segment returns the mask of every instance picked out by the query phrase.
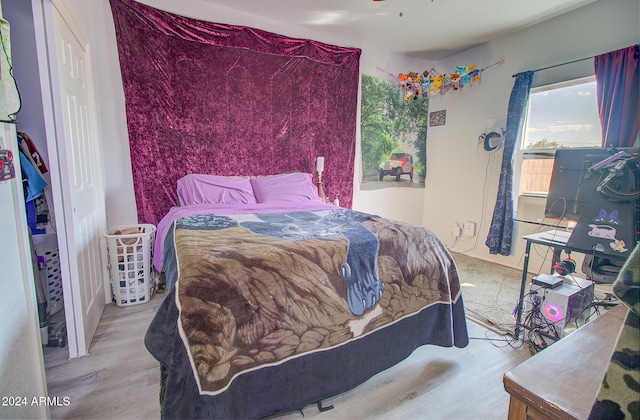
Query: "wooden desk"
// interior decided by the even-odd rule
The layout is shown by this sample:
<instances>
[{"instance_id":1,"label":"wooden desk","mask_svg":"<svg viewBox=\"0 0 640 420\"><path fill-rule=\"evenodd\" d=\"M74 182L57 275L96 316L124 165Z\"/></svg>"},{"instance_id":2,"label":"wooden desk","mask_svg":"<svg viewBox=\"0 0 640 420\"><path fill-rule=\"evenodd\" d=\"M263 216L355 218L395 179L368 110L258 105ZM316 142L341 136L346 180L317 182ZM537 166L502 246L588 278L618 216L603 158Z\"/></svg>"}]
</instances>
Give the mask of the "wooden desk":
<instances>
[{"instance_id":1,"label":"wooden desk","mask_svg":"<svg viewBox=\"0 0 640 420\"><path fill-rule=\"evenodd\" d=\"M598 391L607 368L619 334L628 311L627 306L621 304L564 338L504 374L503 381L505 390L511 395L508 416L509 420L532 419L586 419L597 396Z\"/></svg>"}]
</instances>

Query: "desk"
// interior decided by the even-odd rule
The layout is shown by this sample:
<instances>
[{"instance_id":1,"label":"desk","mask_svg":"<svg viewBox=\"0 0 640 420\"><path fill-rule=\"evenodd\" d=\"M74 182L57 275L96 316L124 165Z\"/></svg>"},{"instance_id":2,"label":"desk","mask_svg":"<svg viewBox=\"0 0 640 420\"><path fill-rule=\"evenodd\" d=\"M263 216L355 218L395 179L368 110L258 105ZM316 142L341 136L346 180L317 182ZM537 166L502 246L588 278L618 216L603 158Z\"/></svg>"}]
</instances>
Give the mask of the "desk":
<instances>
[{"instance_id":1,"label":"desk","mask_svg":"<svg viewBox=\"0 0 640 420\"><path fill-rule=\"evenodd\" d=\"M556 263L561 261L561 255L562 251L569 253L574 252L591 255L605 255L596 252L590 249L585 249L573 246L567 246L568 232L564 231L547 231L523 236L526 242L520 290L518 304L518 308L517 321L515 331L515 338L518 339L522 328L522 317L524 309L524 303L523 299L525 294L528 277L528 269L530 253L532 244L537 244L547 246L551 248L553 252L551 267ZM607 255L608 258L616 259L614 257ZM627 257L619 257L623 260Z\"/></svg>"},{"instance_id":2,"label":"desk","mask_svg":"<svg viewBox=\"0 0 640 420\"><path fill-rule=\"evenodd\" d=\"M628 312L627 305L618 305L588 324L505 373L503 377L504 388L510 395L508 420L533 419L586 419L597 396L601 382L607 369L621 329Z\"/></svg>"}]
</instances>

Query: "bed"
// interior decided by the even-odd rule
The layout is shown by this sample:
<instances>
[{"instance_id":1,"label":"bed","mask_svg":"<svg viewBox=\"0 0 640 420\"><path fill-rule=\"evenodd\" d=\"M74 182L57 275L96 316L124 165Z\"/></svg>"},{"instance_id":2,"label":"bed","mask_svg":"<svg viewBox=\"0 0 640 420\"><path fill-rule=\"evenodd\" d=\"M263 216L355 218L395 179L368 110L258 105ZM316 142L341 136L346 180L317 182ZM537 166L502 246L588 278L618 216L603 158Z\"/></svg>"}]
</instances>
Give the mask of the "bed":
<instances>
[{"instance_id":1,"label":"bed","mask_svg":"<svg viewBox=\"0 0 640 420\"><path fill-rule=\"evenodd\" d=\"M166 272L167 295L145 334L145 345L166 373L161 394L163 418L258 418L304 408L344 392L408 357L416 347L426 344L463 347L469 344L464 309L455 262L439 238L429 229L323 203L308 173L293 173L253 178L236 178L191 174L178 181L179 206L173 207L158 225L153 261L156 269Z\"/></svg>"}]
</instances>

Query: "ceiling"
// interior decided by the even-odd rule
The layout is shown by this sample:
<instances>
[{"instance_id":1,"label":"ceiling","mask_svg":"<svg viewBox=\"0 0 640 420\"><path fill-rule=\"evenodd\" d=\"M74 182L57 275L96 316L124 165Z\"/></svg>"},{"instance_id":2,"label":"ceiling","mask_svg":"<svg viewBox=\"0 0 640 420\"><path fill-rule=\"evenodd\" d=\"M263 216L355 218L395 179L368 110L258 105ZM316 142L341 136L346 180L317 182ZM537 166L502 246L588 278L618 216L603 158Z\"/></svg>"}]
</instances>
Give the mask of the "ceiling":
<instances>
[{"instance_id":1,"label":"ceiling","mask_svg":"<svg viewBox=\"0 0 640 420\"><path fill-rule=\"evenodd\" d=\"M436 61L513 32L592 3L597 0L388 0L384 1L358 0L205 0L211 3L304 28L310 31L356 42L360 45L374 44L385 50L431 61Z\"/></svg>"}]
</instances>

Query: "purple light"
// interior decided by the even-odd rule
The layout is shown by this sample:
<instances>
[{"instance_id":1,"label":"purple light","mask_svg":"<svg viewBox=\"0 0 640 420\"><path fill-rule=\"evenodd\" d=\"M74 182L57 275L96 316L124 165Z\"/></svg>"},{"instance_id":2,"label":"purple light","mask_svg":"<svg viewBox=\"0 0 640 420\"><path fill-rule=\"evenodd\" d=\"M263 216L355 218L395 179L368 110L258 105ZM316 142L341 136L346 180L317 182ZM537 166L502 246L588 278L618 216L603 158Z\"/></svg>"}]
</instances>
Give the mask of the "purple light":
<instances>
[{"instance_id":1,"label":"purple light","mask_svg":"<svg viewBox=\"0 0 640 420\"><path fill-rule=\"evenodd\" d=\"M545 317L550 321L556 323L564 318L563 308L559 305L547 302L548 303L544 303L542 312Z\"/></svg>"}]
</instances>

